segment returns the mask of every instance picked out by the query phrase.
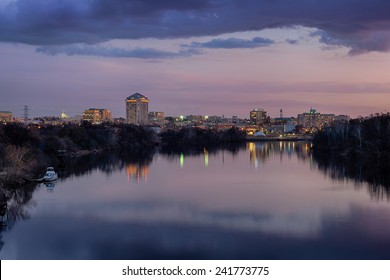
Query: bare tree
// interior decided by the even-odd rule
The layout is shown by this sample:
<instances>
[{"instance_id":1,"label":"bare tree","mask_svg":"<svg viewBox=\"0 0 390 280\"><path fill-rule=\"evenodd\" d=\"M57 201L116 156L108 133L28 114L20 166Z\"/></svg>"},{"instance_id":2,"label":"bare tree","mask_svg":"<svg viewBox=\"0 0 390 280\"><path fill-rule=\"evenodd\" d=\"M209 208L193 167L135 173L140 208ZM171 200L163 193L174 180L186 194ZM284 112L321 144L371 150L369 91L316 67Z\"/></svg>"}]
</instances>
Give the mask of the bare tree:
<instances>
[{"instance_id":1,"label":"bare tree","mask_svg":"<svg viewBox=\"0 0 390 280\"><path fill-rule=\"evenodd\" d=\"M361 123L357 123L359 124L356 124L352 133L354 137L355 136L358 139L359 143L359 148L363 147L362 146L362 127Z\"/></svg>"},{"instance_id":2,"label":"bare tree","mask_svg":"<svg viewBox=\"0 0 390 280\"><path fill-rule=\"evenodd\" d=\"M26 147L21 147L10 145L5 148L5 158L7 174L7 180L18 178L16 177L25 177L27 174L28 176L34 167L35 161L33 155L30 149Z\"/></svg>"}]
</instances>

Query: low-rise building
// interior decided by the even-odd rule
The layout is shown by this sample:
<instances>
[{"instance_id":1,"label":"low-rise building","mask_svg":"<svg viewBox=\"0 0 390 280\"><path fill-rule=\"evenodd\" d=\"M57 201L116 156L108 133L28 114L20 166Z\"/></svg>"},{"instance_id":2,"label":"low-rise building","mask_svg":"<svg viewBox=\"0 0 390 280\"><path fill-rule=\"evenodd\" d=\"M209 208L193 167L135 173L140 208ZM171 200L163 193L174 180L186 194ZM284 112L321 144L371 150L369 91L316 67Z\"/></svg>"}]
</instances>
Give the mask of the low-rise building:
<instances>
[{"instance_id":1,"label":"low-rise building","mask_svg":"<svg viewBox=\"0 0 390 280\"><path fill-rule=\"evenodd\" d=\"M89 109L84 111L83 114L83 121L87 121L92 123L93 124L99 124L105 121L112 121L112 118L111 111L110 111L106 109L101 109L91 108Z\"/></svg>"},{"instance_id":2,"label":"low-rise building","mask_svg":"<svg viewBox=\"0 0 390 280\"><path fill-rule=\"evenodd\" d=\"M157 112L153 111L148 113L149 124L154 125L160 125L160 126L164 124L165 122L165 116L164 112Z\"/></svg>"},{"instance_id":3,"label":"low-rise building","mask_svg":"<svg viewBox=\"0 0 390 280\"><path fill-rule=\"evenodd\" d=\"M11 112L7 111L0 111L0 122L11 122L13 121L13 117Z\"/></svg>"},{"instance_id":4,"label":"low-rise building","mask_svg":"<svg viewBox=\"0 0 390 280\"><path fill-rule=\"evenodd\" d=\"M298 114L298 125L299 126L309 131L321 130L325 127L332 125L335 121L338 122L348 122L350 118L346 115L341 115L337 116L334 114L322 114L316 111L315 109L311 108L309 112L309 113Z\"/></svg>"}]
</instances>

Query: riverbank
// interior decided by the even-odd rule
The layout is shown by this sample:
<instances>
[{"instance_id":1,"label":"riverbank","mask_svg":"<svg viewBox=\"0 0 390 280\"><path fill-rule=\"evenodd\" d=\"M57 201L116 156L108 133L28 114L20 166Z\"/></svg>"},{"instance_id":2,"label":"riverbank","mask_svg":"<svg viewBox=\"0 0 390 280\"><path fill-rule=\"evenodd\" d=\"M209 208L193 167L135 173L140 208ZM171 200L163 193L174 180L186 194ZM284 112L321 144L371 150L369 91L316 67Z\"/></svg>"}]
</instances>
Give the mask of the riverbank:
<instances>
[{"instance_id":1,"label":"riverbank","mask_svg":"<svg viewBox=\"0 0 390 280\"><path fill-rule=\"evenodd\" d=\"M56 166L65 159L75 158L107 151L118 151L123 153L144 151L155 147L157 142L162 149L200 149L217 146L225 143L240 142L245 141L245 133L236 128L232 128L224 131L217 131L209 129L191 128L183 128L179 130L167 130L159 134L147 127L123 124L110 124L92 125L85 122L80 125L44 126L25 126L17 124L0 125L0 171L3 175L0 179L4 184L18 184L26 178L30 178L49 166Z\"/></svg>"}]
</instances>

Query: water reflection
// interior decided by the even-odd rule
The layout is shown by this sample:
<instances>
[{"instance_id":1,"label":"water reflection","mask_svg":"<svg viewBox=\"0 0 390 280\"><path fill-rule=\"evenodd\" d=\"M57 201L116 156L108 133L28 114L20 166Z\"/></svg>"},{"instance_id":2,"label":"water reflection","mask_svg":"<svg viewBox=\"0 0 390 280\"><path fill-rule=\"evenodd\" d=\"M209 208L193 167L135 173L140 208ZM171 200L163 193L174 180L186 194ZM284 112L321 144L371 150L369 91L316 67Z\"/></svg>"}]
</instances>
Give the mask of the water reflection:
<instances>
[{"instance_id":1,"label":"water reflection","mask_svg":"<svg viewBox=\"0 0 390 280\"><path fill-rule=\"evenodd\" d=\"M345 177L347 168L337 173L335 165L318 160L311 152L310 143L302 142L256 142L221 150L206 148L195 150L169 151L165 150L103 155L93 155L63 164L59 170L60 178L56 184L55 192L47 193L48 186L32 186L16 190L8 190L0 200L2 224L0 258L63 259L161 259L165 258L196 259L243 259L247 258L258 259L302 259L350 258L369 259L390 258L390 252L381 249L390 245L390 208L388 204L373 204L364 191L372 185L365 184L363 175L358 189ZM129 182L147 186L146 188L128 188Z\"/></svg>"},{"instance_id":2,"label":"water reflection","mask_svg":"<svg viewBox=\"0 0 390 280\"><path fill-rule=\"evenodd\" d=\"M314 154L314 157L319 169L332 179L340 181L347 180L353 181L357 189L364 187L365 183L368 183L368 191L372 199L379 201L385 200L390 201L390 164L387 162L381 162L359 161L352 159L348 159L341 157L333 157Z\"/></svg>"},{"instance_id":3,"label":"water reflection","mask_svg":"<svg viewBox=\"0 0 390 280\"><path fill-rule=\"evenodd\" d=\"M250 153L250 161L257 169L260 163L264 163L268 158L278 156L281 162L286 155L289 159L295 154L300 160L304 161L309 160L311 163L313 160L311 152L311 142L281 141L276 142L251 142L247 143L247 148Z\"/></svg>"},{"instance_id":4,"label":"water reflection","mask_svg":"<svg viewBox=\"0 0 390 280\"><path fill-rule=\"evenodd\" d=\"M53 192L54 190L56 181L52 181L54 182L45 182L44 184L48 192Z\"/></svg>"},{"instance_id":5,"label":"water reflection","mask_svg":"<svg viewBox=\"0 0 390 280\"><path fill-rule=\"evenodd\" d=\"M128 163L126 166L126 172L128 179L129 183L132 179L132 181L139 183L142 181L147 182L148 180L148 165L145 165L137 163Z\"/></svg>"},{"instance_id":6,"label":"water reflection","mask_svg":"<svg viewBox=\"0 0 390 280\"><path fill-rule=\"evenodd\" d=\"M0 251L4 244L3 237L3 232L10 232L16 223L20 221L26 220L30 218L30 210L36 206L36 202L32 199L33 193L36 189L37 185L32 184L28 184L22 188L6 188L4 187L0 188L0 214L1 218L0 233Z\"/></svg>"}]
</instances>

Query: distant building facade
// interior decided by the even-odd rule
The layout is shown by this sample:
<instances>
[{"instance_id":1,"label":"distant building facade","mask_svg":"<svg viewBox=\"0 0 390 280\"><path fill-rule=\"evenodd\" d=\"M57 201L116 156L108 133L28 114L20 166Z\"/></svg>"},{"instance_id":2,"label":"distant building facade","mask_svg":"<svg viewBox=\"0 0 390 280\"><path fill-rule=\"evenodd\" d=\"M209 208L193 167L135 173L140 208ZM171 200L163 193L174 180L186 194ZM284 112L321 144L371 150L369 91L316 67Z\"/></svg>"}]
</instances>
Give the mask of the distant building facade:
<instances>
[{"instance_id":1,"label":"distant building facade","mask_svg":"<svg viewBox=\"0 0 390 280\"><path fill-rule=\"evenodd\" d=\"M268 129L269 132L274 133L287 133L294 132L296 128L296 122L294 118L290 117L288 118L284 118L281 112L281 117L272 119L270 127Z\"/></svg>"},{"instance_id":2,"label":"distant building facade","mask_svg":"<svg viewBox=\"0 0 390 280\"><path fill-rule=\"evenodd\" d=\"M259 126L262 126L266 124L267 122L267 114L265 110L258 108L259 109L255 109L251 111L250 112L250 120L251 124Z\"/></svg>"},{"instance_id":3,"label":"distant building facade","mask_svg":"<svg viewBox=\"0 0 390 280\"><path fill-rule=\"evenodd\" d=\"M93 124L99 124L105 121L112 121L112 116L111 111L106 109L101 109L91 108L89 109L84 111L83 114L83 121L87 121L92 123Z\"/></svg>"},{"instance_id":4,"label":"distant building facade","mask_svg":"<svg viewBox=\"0 0 390 280\"><path fill-rule=\"evenodd\" d=\"M298 117L298 125L309 131L318 130L331 125L335 122L348 122L350 118L349 116L345 115L341 115L337 116L334 114L321 114L314 109L312 107L308 113L299 114Z\"/></svg>"},{"instance_id":5,"label":"distant building facade","mask_svg":"<svg viewBox=\"0 0 390 280\"><path fill-rule=\"evenodd\" d=\"M11 112L7 111L0 111L0 122L11 122L13 121L13 117Z\"/></svg>"},{"instance_id":6,"label":"distant building facade","mask_svg":"<svg viewBox=\"0 0 390 280\"><path fill-rule=\"evenodd\" d=\"M139 93L134 93L136 94L131 95L125 100L126 102L126 122L130 124L136 124L143 125L148 124L148 107L149 99L145 96Z\"/></svg>"},{"instance_id":7,"label":"distant building facade","mask_svg":"<svg viewBox=\"0 0 390 280\"><path fill-rule=\"evenodd\" d=\"M165 121L165 116L164 112L149 112L148 114L148 118L149 124L158 125L163 125Z\"/></svg>"}]
</instances>

